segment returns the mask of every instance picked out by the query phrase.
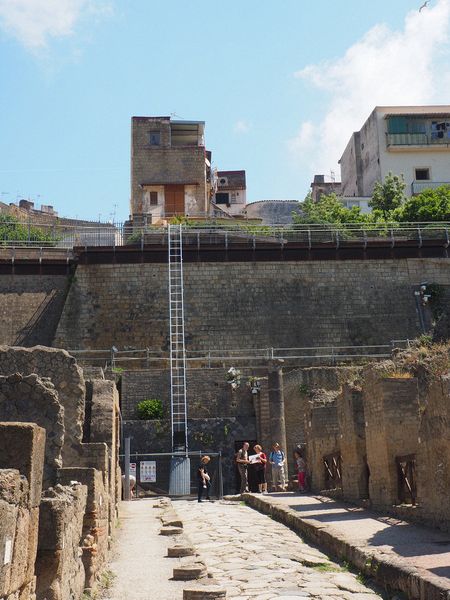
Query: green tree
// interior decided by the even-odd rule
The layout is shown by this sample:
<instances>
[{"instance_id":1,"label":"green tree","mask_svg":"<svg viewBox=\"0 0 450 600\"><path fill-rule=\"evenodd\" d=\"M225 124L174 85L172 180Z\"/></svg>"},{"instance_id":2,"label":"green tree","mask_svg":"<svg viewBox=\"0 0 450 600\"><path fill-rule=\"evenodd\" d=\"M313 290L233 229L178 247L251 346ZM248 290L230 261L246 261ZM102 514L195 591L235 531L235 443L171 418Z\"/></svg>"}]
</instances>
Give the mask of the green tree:
<instances>
[{"instance_id":1,"label":"green tree","mask_svg":"<svg viewBox=\"0 0 450 600\"><path fill-rule=\"evenodd\" d=\"M398 220L406 222L423 222L450 221L450 186L441 186L434 189L426 189L421 193L408 199L400 208L395 211Z\"/></svg>"},{"instance_id":2,"label":"green tree","mask_svg":"<svg viewBox=\"0 0 450 600\"><path fill-rule=\"evenodd\" d=\"M293 222L299 224L327 224L360 223L366 220L359 207L346 208L339 199L336 194L322 195L319 200L315 202L312 198L311 192L308 194L301 206L301 214L293 213Z\"/></svg>"},{"instance_id":3,"label":"green tree","mask_svg":"<svg viewBox=\"0 0 450 600\"><path fill-rule=\"evenodd\" d=\"M9 215L0 215L0 245L4 242L25 242L29 241L42 242L46 242L50 243L55 241L50 232L48 232L36 226L29 226L20 222L17 218Z\"/></svg>"},{"instance_id":4,"label":"green tree","mask_svg":"<svg viewBox=\"0 0 450 600\"><path fill-rule=\"evenodd\" d=\"M391 217L392 212L400 207L405 200L405 196L404 192L406 185L402 176L395 175L390 172L386 175L383 183L377 182L374 187L372 198L369 204L374 211L378 211L382 214L384 219L387 220Z\"/></svg>"}]
</instances>

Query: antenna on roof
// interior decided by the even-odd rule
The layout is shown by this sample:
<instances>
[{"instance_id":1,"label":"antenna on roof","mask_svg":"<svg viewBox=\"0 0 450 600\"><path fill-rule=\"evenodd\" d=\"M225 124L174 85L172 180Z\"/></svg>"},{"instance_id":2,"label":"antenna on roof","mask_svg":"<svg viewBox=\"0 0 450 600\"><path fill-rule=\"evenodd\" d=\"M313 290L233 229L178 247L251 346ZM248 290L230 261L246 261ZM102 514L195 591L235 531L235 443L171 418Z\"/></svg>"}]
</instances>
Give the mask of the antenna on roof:
<instances>
[{"instance_id":1,"label":"antenna on roof","mask_svg":"<svg viewBox=\"0 0 450 600\"><path fill-rule=\"evenodd\" d=\"M172 117L176 117L180 119L183 119L183 117L182 117L176 113L174 112L170 113L171 118Z\"/></svg>"}]
</instances>

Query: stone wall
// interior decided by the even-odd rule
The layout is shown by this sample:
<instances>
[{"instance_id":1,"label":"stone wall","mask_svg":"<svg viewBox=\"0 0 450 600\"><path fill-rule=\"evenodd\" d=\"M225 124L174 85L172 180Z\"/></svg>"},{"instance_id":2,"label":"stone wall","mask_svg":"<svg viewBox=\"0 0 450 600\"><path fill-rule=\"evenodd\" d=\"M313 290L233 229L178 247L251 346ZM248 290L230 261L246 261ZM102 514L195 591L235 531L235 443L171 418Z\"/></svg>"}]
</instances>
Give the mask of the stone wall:
<instances>
[{"instance_id":1,"label":"stone wall","mask_svg":"<svg viewBox=\"0 0 450 600\"><path fill-rule=\"evenodd\" d=\"M58 395L51 381L40 379L36 374L25 376L17 373L6 377L0 375L0 421L7 422L23 421L37 424L45 431L51 432L51 435L47 436L45 446L45 461L43 475L43 483L44 489L56 484L57 469L62 466L62 449L64 441L64 410L59 402ZM19 454L21 448L16 448ZM5 452L6 448L1 448Z\"/></svg>"},{"instance_id":2,"label":"stone wall","mask_svg":"<svg viewBox=\"0 0 450 600\"><path fill-rule=\"evenodd\" d=\"M450 487L450 375L446 375L434 381L428 391L426 403L421 412L421 418L419 430L419 441L417 453L417 492L419 505L426 520L440 527L450 530L450 497L448 491Z\"/></svg>"},{"instance_id":3,"label":"stone wall","mask_svg":"<svg viewBox=\"0 0 450 600\"><path fill-rule=\"evenodd\" d=\"M64 420L65 434L62 455L63 461L75 460L78 456L83 433L85 386L82 370L77 364L75 359L65 351L38 346L33 348L15 348L0 346L0 375L19 373L23 375L36 374L41 378L49 378L57 392L59 401L64 410Z\"/></svg>"},{"instance_id":4,"label":"stone wall","mask_svg":"<svg viewBox=\"0 0 450 600\"><path fill-rule=\"evenodd\" d=\"M42 476L44 462L45 430L33 424L17 423L0 423L0 599L5 600L34 600L36 580L35 575L35 566L38 538L39 506L41 498Z\"/></svg>"},{"instance_id":5,"label":"stone wall","mask_svg":"<svg viewBox=\"0 0 450 600\"><path fill-rule=\"evenodd\" d=\"M186 263L184 269L185 285L186 342L188 350L284 347L299 347L337 345L386 344L392 339L414 338L420 331L413 288L423 280L444 285L450 284L450 263L445 259L400 259L396 260L375 260L233 263ZM55 346L79 349L146 348L168 351L168 315L167 264L137 264L95 265L79 265L56 333Z\"/></svg>"},{"instance_id":6,"label":"stone wall","mask_svg":"<svg viewBox=\"0 0 450 600\"><path fill-rule=\"evenodd\" d=\"M326 481L327 481L324 461L324 457L331 454L339 452L340 448L339 430L338 423L336 401L337 392L326 392L322 390L317 390L313 399L310 404L309 412L306 413L306 452L308 468L311 482L311 487L316 490L324 490L327 486Z\"/></svg>"},{"instance_id":7,"label":"stone wall","mask_svg":"<svg viewBox=\"0 0 450 600\"><path fill-rule=\"evenodd\" d=\"M68 288L68 277L57 275L9 275L1 274L0 279L0 344L18 345L30 347L36 344L51 345L53 340L64 305Z\"/></svg>"},{"instance_id":8,"label":"stone wall","mask_svg":"<svg viewBox=\"0 0 450 600\"><path fill-rule=\"evenodd\" d=\"M419 414L418 383L416 378L406 378L391 376L387 376L373 368L367 368L364 374L364 393L363 397L366 426L366 437L367 459L370 473L369 486L369 492L371 501L374 506L390 506L399 502L398 489L398 474L395 457L416 454L418 446Z\"/></svg>"},{"instance_id":9,"label":"stone wall","mask_svg":"<svg viewBox=\"0 0 450 600\"><path fill-rule=\"evenodd\" d=\"M366 451L366 439L364 409L362 389L350 384L344 384L342 391L337 398L337 411L339 431L339 445L342 461L342 488L347 499L357 501L369 497L368 480L368 469Z\"/></svg>"},{"instance_id":10,"label":"stone wall","mask_svg":"<svg viewBox=\"0 0 450 600\"><path fill-rule=\"evenodd\" d=\"M82 534L83 518L86 508L87 487L83 485L62 486L58 484L55 488L50 488L44 492L40 506L38 555L36 565L36 571L38 575L36 592L37 600L65 600L70 598L79 599L85 587L85 572L81 558L80 549L82 542Z\"/></svg>"},{"instance_id":11,"label":"stone wall","mask_svg":"<svg viewBox=\"0 0 450 600\"><path fill-rule=\"evenodd\" d=\"M47 438L43 481L44 494L40 507L39 530L39 550L36 564L37 596L41 600L78 598L84 589L93 591L98 576L106 562L117 513L117 506L120 495L120 472L118 462L119 440L119 410L118 393L113 381L91 379L86 387L82 372L73 358L64 351L41 347L28 349L1 347L0 354L0 385L0 419L34 421L45 427ZM11 449L21 456L21 450L0 433L0 468L4 460L9 466ZM24 440L23 447L26 458L28 449ZM36 507L36 537L38 519Z\"/></svg>"}]
</instances>

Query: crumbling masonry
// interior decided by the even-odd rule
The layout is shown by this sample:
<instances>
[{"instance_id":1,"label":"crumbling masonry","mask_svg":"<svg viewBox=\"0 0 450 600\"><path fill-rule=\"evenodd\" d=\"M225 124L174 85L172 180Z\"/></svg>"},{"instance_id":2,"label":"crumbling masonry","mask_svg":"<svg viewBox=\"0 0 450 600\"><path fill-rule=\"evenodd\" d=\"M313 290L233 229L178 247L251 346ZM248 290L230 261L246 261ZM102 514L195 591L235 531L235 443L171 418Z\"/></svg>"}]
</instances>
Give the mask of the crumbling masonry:
<instances>
[{"instance_id":1,"label":"crumbling masonry","mask_svg":"<svg viewBox=\"0 0 450 600\"><path fill-rule=\"evenodd\" d=\"M0 347L0 599L5 600L59 600L79 599L83 591L95 588L97 578L106 563L115 521L120 488L120 475L118 467L118 395L114 382L94 379L86 381L74 358L64 351L39 346L32 348Z\"/></svg>"}]
</instances>

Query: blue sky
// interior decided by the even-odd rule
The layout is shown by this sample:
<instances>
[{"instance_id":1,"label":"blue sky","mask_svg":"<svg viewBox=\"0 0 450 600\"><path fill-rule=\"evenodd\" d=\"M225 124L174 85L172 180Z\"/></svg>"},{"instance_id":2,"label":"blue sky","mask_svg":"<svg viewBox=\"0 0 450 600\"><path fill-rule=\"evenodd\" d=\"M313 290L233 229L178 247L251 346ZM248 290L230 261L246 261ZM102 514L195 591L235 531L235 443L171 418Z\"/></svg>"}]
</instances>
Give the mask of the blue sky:
<instances>
[{"instance_id":1,"label":"blue sky","mask_svg":"<svg viewBox=\"0 0 450 600\"><path fill-rule=\"evenodd\" d=\"M248 199L303 199L314 172L338 172L337 160L353 130L359 128L375 104L450 103L450 76L448 55L450 0L435 0L419 14L420 3L407 0L364 2L353 0L295 0L187 1L175 0L0 0L0 107L1 131L0 154L0 190L4 203L28 196L38 204L53 204L61 215L83 218L124 220L128 215L129 190L130 120L132 115L176 115L180 118L206 120L206 142L218 169L247 169Z\"/></svg>"}]
</instances>

